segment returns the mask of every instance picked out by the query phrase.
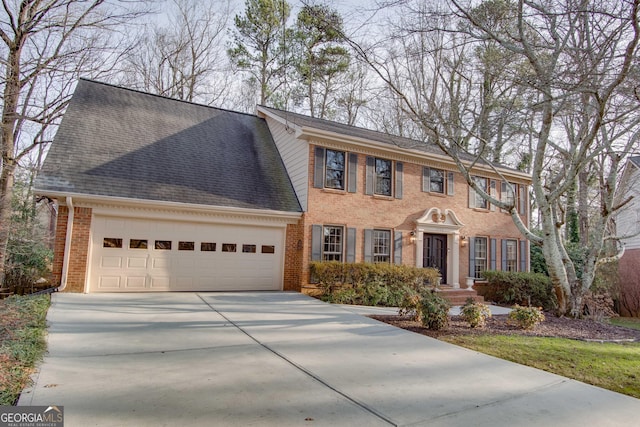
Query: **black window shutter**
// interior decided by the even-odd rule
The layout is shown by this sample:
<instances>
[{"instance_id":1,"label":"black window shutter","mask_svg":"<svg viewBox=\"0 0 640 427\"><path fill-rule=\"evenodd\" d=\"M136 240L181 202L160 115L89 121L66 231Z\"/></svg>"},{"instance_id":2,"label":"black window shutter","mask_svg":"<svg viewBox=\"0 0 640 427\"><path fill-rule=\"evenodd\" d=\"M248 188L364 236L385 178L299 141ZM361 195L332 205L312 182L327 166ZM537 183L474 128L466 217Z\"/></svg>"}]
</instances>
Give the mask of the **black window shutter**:
<instances>
[{"instance_id":1,"label":"black window shutter","mask_svg":"<svg viewBox=\"0 0 640 427\"><path fill-rule=\"evenodd\" d=\"M394 264L399 265L403 264L402 263L402 232L398 231L394 231Z\"/></svg>"},{"instance_id":2,"label":"black window shutter","mask_svg":"<svg viewBox=\"0 0 640 427\"><path fill-rule=\"evenodd\" d=\"M471 237L469 239L468 237L469 243L469 277L475 277L475 238Z\"/></svg>"},{"instance_id":3,"label":"black window shutter","mask_svg":"<svg viewBox=\"0 0 640 427\"><path fill-rule=\"evenodd\" d=\"M491 256L490 263L490 269L492 270L496 270L496 266L497 262L496 258L497 254L497 247L496 249L497 244L497 240L495 239L490 239L490 258Z\"/></svg>"},{"instance_id":4,"label":"black window shutter","mask_svg":"<svg viewBox=\"0 0 640 427\"><path fill-rule=\"evenodd\" d=\"M375 161L374 157L367 156L366 161L366 171L365 190L365 194L370 195L374 194L374 179L375 165Z\"/></svg>"},{"instance_id":5,"label":"black window shutter","mask_svg":"<svg viewBox=\"0 0 640 427\"><path fill-rule=\"evenodd\" d=\"M396 162L396 166L395 187L395 198L400 199L404 198L403 197L403 163L401 162Z\"/></svg>"},{"instance_id":6,"label":"black window shutter","mask_svg":"<svg viewBox=\"0 0 640 427\"><path fill-rule=\"evenodd\" d=\"M364 261L369 263L373 262L373 229L364 229Z\"/></svg>"},{"instance_id":7,"label":"black window shutter","mask_svg":"<svg viewBox=\"0 0 640 427\"><path fill-rule=\"evenodd\" d=\"M527 196L526 186L520 184L519 189L519 213L522 215L526 214Z\"/></svg>"},{"instance_id":8,"label":"black window shutter","mask_svg":"<svg viewBox=\"0 0 640 427\"><path fill-rule=\"evenodd\" d=\"M497 190L497 182L494 180L490 180L490 182L489 195L497 199L498 195ZM494 204L487 202L490 206L489 208L492 212L496 210L496 206Z\"/></svg>"},{"instance_id":9,"label":"black window shutter","mask_svg":"<svg viewBox=\"0 0 640 427\"><path fill-rule=\"evenodd\" d=\"M356 245L356 228L347 228L347 245L346 258L346 262L351 263L355 263Z\"/></svg>"},{"instance_id":10,"label":"black window shutter","mask_svg":"<svg viewBox=\"0 0 640 427\"><path fill-rule=\"evenodd\" d=\"M313 184L315 188L324 188L324 182L325 178L324 173L324 169L325 149L322 147L315 147L314 170L314 184Z\"/></svg>"},{"instance_id":11,"label":"black window shutter","mask_svg":"<svg viewBox=\"0 0 640 427\"><path fill-rule=\"evenodd\" d=\"M353 193L357 192L357 163L358 157L357 153L349 153L348 176L348 184L347 191Z\"/></svg>"},{"instance_id":12,"label":"black window shutter","mask_svg":"<svg viewBox=\"0 0 640 427\"><path fill-rule=\"evenodd\" d=\"M526 250L527 244L525 240L521 240L520 243L520 271L524 273L527 269L527 252Z\"/></svg>"},{"instance_id":13,"label":"black window shutter","mask_svg":"<svg viewBox=\"0 0 640 427\"><path fill-rule=\"evenodd\" d=\"M469 208L474 208L476 207L475 200L476 202L475 196L476 198L476 192L471 185L468 186L469 194Z\"/></svg>"},{"instance_id":14,"label":"black window shutter","mask_svg":"<svg viewBox=\"0 0 640 427\"><path fill-rule=\"evenodd\" d=\"M422 172L422 191L425 192L429 192L430 190L430 168L426 167L423 167Z\"/></svg>"},{"instance_id":15,"label":"black window shutter","mask_svg":"<svg viewBox=\"0 0 640 427\"><path fill-rule=\"evenodd\" d=\"M503 271L507 271L507 240L502 240L501 247L502 252L501 257L502 262L501 266L501 270Z\"/></svg>"},{"instance_id":16,"label":"black window shutter","mask_svg":"<svg viewBox=\"0 0 640 427\"><path fill-rule=\"evenodd\" d=\"M447 175L448 182L447 183L447 195L453 196L454 194L454 176L455 178L454 172L448 172Z\"/></svg>"},{"instance_id":17,"label":"black window shutter","mask_svg":"<svg viewBox=\"0 0 640 427\"><path fill-rule=\"evenodd\" d=\"M312 225L311 253L311 261L321 261L322 259L322 225Z\"/></svg>"}]
</instances>

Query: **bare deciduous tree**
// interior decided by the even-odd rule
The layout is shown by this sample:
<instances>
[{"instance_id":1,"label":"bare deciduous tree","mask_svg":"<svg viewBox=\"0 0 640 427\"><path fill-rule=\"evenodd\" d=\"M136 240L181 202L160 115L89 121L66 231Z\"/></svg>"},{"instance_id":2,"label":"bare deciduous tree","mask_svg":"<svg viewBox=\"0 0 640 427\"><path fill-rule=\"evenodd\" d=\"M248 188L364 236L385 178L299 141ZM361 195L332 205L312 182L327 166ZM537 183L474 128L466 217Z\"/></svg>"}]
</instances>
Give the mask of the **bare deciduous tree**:
<instances>
[{"instance_id":1,"label":"bare deciduous tree","mask_svg":"<svg viewBox=\"0 0 640 427\"><path fill-rule=\"evenodd\" d=\"M171 7L166 13L168 16L167 23L155 20L142 35L139 45L128 53L122 73L122 84L148 92L179 99L221 105L229 94L228 78L230 74L226 60L225 36L231 7L229 0L221 0L206 2L191 0L172 0Z\"/></svg>"},{"instance_id":2,"label":"bare deciduous tree","mask_svg":"<svg viewBox=\"0 0 640 427\"><path fill-rule=\"evenodd\" d=\"M480 3L461 0L451 0L446 8L426 8L424 2L410 3L403 15L412 14L417 20L393 37L395 51L385 55L354 43L354 47L396 94L405 113L422 128L428 140L437 144L456 161L461 151L475 153L478 159L496 159L486 148L487 140L507 114L518 114L525 125L512 134L530 142L529 159L523 158L531 167L533 192L539 214L542 236L535 235L522 221L515 206L506 204L479 188L472 179L469 166L457 161L458 167L474 190L493 204L509 212L523 235L541 246L560 305L559 312L580 315L582 294L590 287L597 265L611 258L604 255L603 243L610 238L607 224L616 207L613 202L620 158L637 142L637 123L627 118L638 110L638 103L625 101L625 93L637 54L640 35L639 0L565 0L556 2L491 0ZM564 218L560 209L567 193L590 167L596 173L599 191L595 200L600 211L596 218L592 214L581 238L589 245L580 275L566 249L562 231ZM475 71L469 66L474 52L489 46L518 65L498 75L497 85L486 86L491 67ZM509 15L508 25L489 16ZM591 183L584 174L583 189ZM482 92L491 87L489 95Z\"/></svg>"},{"instance_id":3,"label":"bare deciduous tree","mask_svg":"<svg viewBox=\"0 0 640 427\"><path fill-rule=\"evenodd\" d=\"M90 1L68 0L50 0L45 2L36 0L8 1L4 0L0 12L0 63L4 70L0 83L0 90L2 94L2 112L0 136L0 151L2 157L0 167L0 283L3 279L10 223L12 194L15 174L21 160L50 140L51 125L55 124L64 110L70 96L72 84L80 74L94 75L101 70L107 70L121 48L116 30L122 30L122 24L144 13L137 2L94 0Z\"/></svg>"}]
</instances>

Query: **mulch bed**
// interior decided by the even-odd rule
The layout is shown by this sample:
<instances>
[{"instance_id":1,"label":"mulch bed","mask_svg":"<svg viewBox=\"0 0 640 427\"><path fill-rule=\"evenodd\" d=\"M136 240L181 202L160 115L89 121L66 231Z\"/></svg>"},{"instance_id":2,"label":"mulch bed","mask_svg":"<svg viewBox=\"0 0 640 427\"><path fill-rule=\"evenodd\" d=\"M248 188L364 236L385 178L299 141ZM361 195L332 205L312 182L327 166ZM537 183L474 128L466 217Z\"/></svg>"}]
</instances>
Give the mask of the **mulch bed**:
<instances>
[{"instance_id":1,"label":"mulch bed","mask_svg":"<svg viewBox=\"0 0 640 427\"><path fill-rule=\"evenodd\" d=\"M640 341L640 330L636 330L612 325L589 319L575 319L564 317L557 317L549 313L545 313L546 320L531 330L522 330L508 324L506 315L495 315L488 319L485 327L472 329L469 325L458 316L451 316L449 328L442 330L431 330L424 327L417 321L409 317L394 315L370 315L371 318L411 331L436 338L444 336L492 334L509 335L517 335L566 338L579 340L612 342L623 341Z\"/></svg>"}]
</instances>

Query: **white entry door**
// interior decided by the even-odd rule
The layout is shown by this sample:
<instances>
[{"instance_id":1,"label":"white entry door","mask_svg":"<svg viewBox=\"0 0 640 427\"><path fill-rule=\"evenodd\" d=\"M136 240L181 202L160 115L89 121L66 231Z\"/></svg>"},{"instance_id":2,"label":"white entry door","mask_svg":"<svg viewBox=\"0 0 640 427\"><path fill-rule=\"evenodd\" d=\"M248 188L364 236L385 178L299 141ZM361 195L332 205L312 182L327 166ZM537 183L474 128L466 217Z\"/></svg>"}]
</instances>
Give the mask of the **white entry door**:
<instances>
[{"instance_id":1,"label":"white entry door","mask_svg":"<svg viewBox=\"0 0 640 427\"><path fill-rule=\"evenodd\" d=\"M96 215L92 222L92 242L89 275L89 292L192 291L282 290L285 232L284 228L168 221L113 217Z\"/></svg>"}]
</instances>

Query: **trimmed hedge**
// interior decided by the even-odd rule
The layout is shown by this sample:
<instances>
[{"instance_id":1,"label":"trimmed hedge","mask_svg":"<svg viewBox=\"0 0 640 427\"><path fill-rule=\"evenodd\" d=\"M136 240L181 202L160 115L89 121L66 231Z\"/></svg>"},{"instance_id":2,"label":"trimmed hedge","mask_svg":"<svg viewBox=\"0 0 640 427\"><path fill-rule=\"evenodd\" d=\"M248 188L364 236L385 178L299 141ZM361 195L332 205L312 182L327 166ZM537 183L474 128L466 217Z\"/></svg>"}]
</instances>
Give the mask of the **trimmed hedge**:
<instances>
[{"instance_id":1,"label":"trimmed hedge","mask_svg":"<svg viewBox=\"0 0 640 427\"><path fill-rule=\"evenodd\" d=\"M476 284L474 287L479 294L483 296L486 300L493 301L499 304L513 305L518 304L524 306L538 306L550 311L557 308L557 301L553 286L549 277L545 275L537 273L493 271L486 271L482 273L488 283L484 284Z\"/></svg>"},{"instance_id":2,"label":"trimmed hedge","mask_svg":"<svg viewBox=\"0 0 640 427\"><path fill-rule=\"evenodd\" d=\"M377 263L310 262L311 277L322 292L321 298L328 302L374 306L401 306L407 297L416 293L418 289L423 288L425 284L436 283L439 276L437 269L429 268L420 268L402 265Z\"/></svg>"}]
</instances>

